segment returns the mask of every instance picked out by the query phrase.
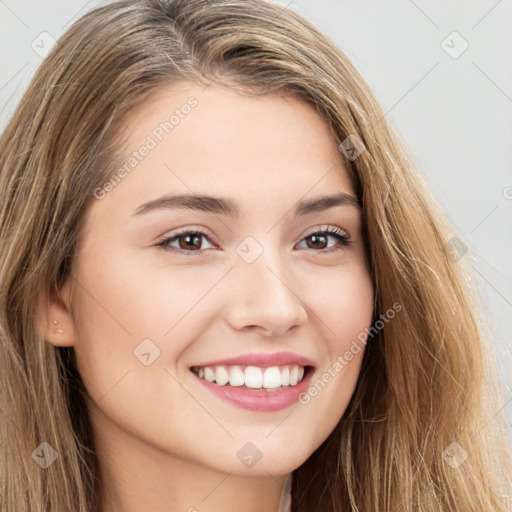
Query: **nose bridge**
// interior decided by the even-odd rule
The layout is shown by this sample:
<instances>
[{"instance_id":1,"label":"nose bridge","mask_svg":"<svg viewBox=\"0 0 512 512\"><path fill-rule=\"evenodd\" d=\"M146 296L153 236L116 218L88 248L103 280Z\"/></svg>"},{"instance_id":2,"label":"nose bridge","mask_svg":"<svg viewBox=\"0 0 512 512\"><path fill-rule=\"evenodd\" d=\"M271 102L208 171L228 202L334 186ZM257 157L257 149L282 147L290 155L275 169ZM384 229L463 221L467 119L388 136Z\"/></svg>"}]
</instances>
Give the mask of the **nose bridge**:
<instances>
[{"instance_id":1,"label":"nose bridge","mask_svg":"<svg viewBox=\"0 0 512 512\"><path fill-rule=\"evenodd\" d=\"M237 255L232 275L236 290L232 296L229 317L233 327L240 328L246 325L257 326L272 332L283 332L295 325L302 324L307 317L301 299L293 288L285 257L279 248L272 247L268 236L265 241L258 242L250 236L237 247Z\"/></svg>"}]
</instances>

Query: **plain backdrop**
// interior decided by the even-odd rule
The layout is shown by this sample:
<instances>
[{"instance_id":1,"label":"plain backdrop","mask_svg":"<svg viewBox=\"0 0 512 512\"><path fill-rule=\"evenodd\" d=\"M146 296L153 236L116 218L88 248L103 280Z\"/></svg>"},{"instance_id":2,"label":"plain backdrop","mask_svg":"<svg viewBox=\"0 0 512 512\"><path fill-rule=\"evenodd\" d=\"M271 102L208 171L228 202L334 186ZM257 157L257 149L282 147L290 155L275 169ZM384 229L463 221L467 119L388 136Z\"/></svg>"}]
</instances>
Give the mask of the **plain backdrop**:
<instances>
[{"instance_id":1,"label":"plain backdrop","mask_svg":"<svg viewBox=\"0 0 512 512\"><path fill-rule=\"evenodd\" d=\"M469 251L466 255L474 269L482 299L492 317L487 323L497 361L503 380L503 406L510 426L512 419L512 70L512 1L498 0L459 1L447 0L295 0L291 1L276 1L304 15L334 40L360 71L383 106L387 117L399 132L412 152L434 194L464 238ZM0 0L0 131L4 128L46 51L74 21L91 9L109 2L78 0L54 1Z\"/></svg>"}]
</instances>

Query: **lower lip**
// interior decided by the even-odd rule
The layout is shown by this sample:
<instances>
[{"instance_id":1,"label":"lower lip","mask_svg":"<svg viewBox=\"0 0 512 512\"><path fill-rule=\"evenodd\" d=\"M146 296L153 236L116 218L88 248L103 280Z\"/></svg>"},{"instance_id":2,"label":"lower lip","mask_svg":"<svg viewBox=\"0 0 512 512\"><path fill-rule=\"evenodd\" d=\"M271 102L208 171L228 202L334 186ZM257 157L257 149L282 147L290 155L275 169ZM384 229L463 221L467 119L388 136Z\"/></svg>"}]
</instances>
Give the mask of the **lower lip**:
<instances>
[{"instance_id":1,"label":"lower lip","mask_svg":"<svg viewBox=\"0 0 512 512\"><path fill-rule=\"evenodd\" d=\"M309 368L307 375L297 385L288 387L278 391L270 391L250 390L245 388L233 387L228 385L222 386L216 384L200 378L193 372L192 372L196 379L204 386L220 398L242 408L254 411L267 412L281 410L286 408L298 402L299 395L307 389L313 372L313 368Z\"/></svg>"}]
</instances>

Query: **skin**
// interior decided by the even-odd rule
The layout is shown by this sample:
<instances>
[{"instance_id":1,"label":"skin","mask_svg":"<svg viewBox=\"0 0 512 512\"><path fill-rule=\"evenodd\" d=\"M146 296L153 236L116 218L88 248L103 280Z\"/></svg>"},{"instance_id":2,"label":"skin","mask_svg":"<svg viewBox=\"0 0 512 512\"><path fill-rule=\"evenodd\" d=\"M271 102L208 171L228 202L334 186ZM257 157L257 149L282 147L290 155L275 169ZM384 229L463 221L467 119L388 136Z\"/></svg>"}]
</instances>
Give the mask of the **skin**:
<instances>
[{"instance_id":1,"label":"skin","mask_svg":"<svg viewBox=\"0 0 512 512\"><path fill-rule=\"evenodd\" d=\"M296 403L281 411L252 412L225 402L204 388L189 368L194 364L254 352L291 351L310 358L315 364L314 383L371 323L374 291L363 241L361 210L346 204L295 219L292 214L295 202L337 192L356 195L342 157L325 121L313 108L295 97L271 95L251 97L220 86L201 87L183 82L154 95L125 119L128 139L123 162L140 147L156 127L193 95L199 103L128 175L88 211L71 277L61 291L62 300L52 297L44 312L46 341L56 346L74 346L78 368L92 401L89 410L106 490L102 511L243 511L277 510L283 482L328 437L344 413L357 382L363 354L362 350L306 405ZM239 202L242 214L238 220L225 215L189 210L158 210L134 217L137 207L166 193L196 193L227 197ZM182 239L170 244L182 253L163 250L157 243L182 228L201 229L209 238L200 237L191 250ZM261 245L263 253L250 265L236 252L237 246L249 235ZM352 238L348 247L329 235L315 246L308 235L334 225ZM133 352L147 337L159 348L161 355L146 367ZM263 455L255 465L246 468L236 453L250 441ZM334 246L340 250L324 252Z\"/></svg>"}]
</instances>

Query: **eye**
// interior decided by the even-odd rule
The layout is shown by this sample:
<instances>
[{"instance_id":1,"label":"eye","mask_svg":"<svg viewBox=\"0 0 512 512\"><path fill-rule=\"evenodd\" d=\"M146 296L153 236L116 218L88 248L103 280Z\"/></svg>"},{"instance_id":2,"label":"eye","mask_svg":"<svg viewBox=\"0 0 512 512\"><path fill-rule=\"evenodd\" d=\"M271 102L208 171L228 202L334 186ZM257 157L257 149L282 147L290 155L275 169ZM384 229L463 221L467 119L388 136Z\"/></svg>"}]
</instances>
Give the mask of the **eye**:
<instances>
[{"instance_id":1,"label":"eye","mask_svg":"<svg viewBox=\"0 0 512 512\"><path fill-rule=\"evenodd\" d=\"M208 235L202 231L198 230L184 230L159 242L157 246L161 247L166 250L177 252L181 252L187 255L187 256L194 252L200 252L202 244L201 242L201 238L208 239ZM178 241L178 247L170 245Z\"/></svg>"},{"instance_id":2,"label":"eye","mask_svg":"<svg viewBox=\"0 0 512 512\"><path fill-rule=\"evenodd\" d=\"M313 232L307 235L303 239L310 248L320 248L319 252L326 253L339 250L349 245L352 241L348 235L340 229L336 227L326 227L325 229ZM324 246L329 238L337 240L340 244L325 248ZM309 245L307 242L308 239L312 241Z\"/></svg>"}]
</instances>

